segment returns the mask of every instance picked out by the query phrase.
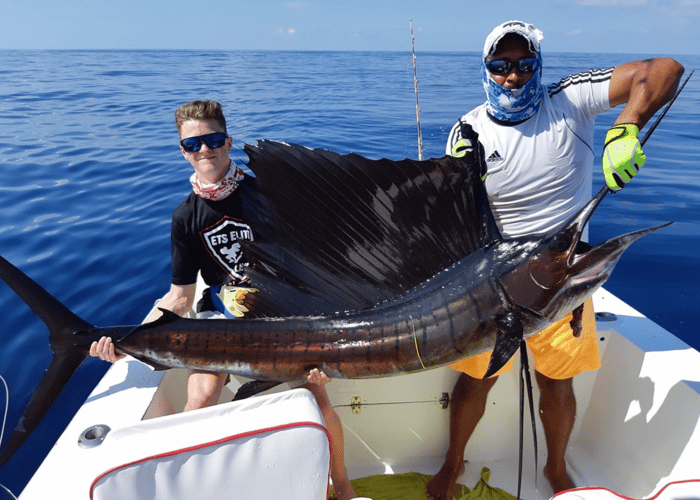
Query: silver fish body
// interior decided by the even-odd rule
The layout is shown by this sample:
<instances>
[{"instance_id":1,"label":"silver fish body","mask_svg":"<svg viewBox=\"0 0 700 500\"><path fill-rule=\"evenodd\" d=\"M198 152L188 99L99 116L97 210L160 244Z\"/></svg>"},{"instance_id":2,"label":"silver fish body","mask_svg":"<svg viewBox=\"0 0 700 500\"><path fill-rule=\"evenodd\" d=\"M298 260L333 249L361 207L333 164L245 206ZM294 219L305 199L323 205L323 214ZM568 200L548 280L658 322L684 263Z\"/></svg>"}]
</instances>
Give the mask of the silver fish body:
<instances>
[{"instance_id":1,"label":"silver fish body","mask_svg":"<svg viewBox=\"0 0 700 500\"><path fill-rule=\"evenodd\" d=\"M486 267L476 271L472 262L478 256L472 256L450 267L423 284L395 299L367 309L317 316L279 318L202 320L184 319L168 313L159 321L139 327L131 334L116 343L118 349L148 363L168 367L184 367L231 373L253 378L284 380L302 379L311 368L318 368L335 378L367 378L409 373L446 364L494 348L498 319L510 312L497 282ZM546 319L533 317L527 320L528 333L535 331Z\"/></svg>"},{"instance_id":2,"label":"silver fish body","mask_svg":"<svg viewBox=\"0 0 700 500\"><path fill-rule=\"evenodd\" d=\"M494 349L501 338L509 339L514 347L520 340L538 332L578 307L606 281L624 250L636 240L666 225L639 231L611 239L597 246L581 248L579 244L583 227L608 190L603 190L562 228L545 237L531 237L498 241L473 253L402 295L369 308L325 315L251 319L213 320L184 319L166 311L160 320L135 328L129 335L116 341L117 348L147 363L161 367L183 367L236 374L257 379L302 380L311 368L318 368L335 378L370 378L409 373L439 366ZM492 371L499 369L514 352L508 349L503 359L493 361Z\"/></svg>"}]
</instances>

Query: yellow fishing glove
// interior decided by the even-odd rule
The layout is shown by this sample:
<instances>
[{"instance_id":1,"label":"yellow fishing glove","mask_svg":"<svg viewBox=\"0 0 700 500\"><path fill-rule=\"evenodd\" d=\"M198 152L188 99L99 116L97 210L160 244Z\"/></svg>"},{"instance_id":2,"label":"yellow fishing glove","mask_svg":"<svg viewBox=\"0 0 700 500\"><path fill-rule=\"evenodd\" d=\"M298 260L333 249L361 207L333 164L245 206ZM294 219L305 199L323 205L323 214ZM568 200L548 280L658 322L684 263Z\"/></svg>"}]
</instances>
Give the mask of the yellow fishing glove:
<instances>
[{"instance_id":1,"label":"yellow fishing glove","mask_svg":"<svg viewBox=\"0 0 700 500\"><path fill-rule=\"evenodd\" d=\"M452 149L452 156L459 158L465 156L467 152L472 152L473 150L472 144L470 140L466 139L461 139L456 142Z\"/></svg>"},{"instance_id":2,"label":"yellow fishing glove","mask_svg":"<svg viewBox=\"0 0 700 500\"><path fill-rule=\"evenodd\" d=\"M616 191L624 187L645 163L646 159L638 139L639 127L633 124L620 124L611 128L606 136L603 154L603 171L607 185L612 191Z\"/></svg>"},{"instance_id":3,"label":"yellow fishing glove","mask_svg":"<svg viewBox=\"0 0 700 500\"><path fill-rule=\"evenodd\" d=\"M458 158L462 158L468 153L474 153L473 145L471 140L466 138L462 138L453 145L451 153L454 157ZM481 178L482 181L485 181L487 174L484 163L482 167ZM483 146L481 146L482 151L483 153Z\"/></svg>"},{"instance_id":4,"label":"yellow fishing glove","mask_svg":"<svg viewBox=\"0 0 700 500\"><path fill-rule=\"evenodd\" d=\"M257 292L257 289L231 286L222 286L219 293L219 297L226 308L234 317L242 317L250 310L244 305L244 301L248 293L253 293Z\"/></svg>"}]
</instances>

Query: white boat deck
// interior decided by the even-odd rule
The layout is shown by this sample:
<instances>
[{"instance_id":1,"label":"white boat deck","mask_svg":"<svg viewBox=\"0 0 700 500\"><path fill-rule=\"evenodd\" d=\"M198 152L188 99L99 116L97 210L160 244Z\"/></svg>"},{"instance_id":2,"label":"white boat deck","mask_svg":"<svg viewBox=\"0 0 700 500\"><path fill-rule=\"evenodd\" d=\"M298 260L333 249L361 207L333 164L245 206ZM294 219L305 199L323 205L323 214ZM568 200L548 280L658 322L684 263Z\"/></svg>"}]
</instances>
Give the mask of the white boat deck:
<instances>
[{"instance_id":1,"label":"white boat deck","mask_svg":"<svg viewBox=\"0 0 700 500\"><path fill-rule=\"evenodd\" d=\"M578 413L567 456L572 479L579 486L601 486L632 498L649 498L671 481L700 479L700 354L602 289L594 297L596 311L615 313L616 321L598 323L603 368L575 378ZM327 387L345 428L346 461L351 478L387 473L419 472L432 475L439 469L446 449L449 412L441 401L450 394L457 375L447 367L411 375L369 380L335 380ZM56 485L62 485L61 498L89 498L89 486L101 471L88 450L77 447L78 438L85 429L96 424L107 424L113 431L135 425L143 420L179 412L184 404L185 387L183 371L156 372L131 358L115 364L89 397L20 497L24 500L55 498ZM500 378L490 395L486 413L466 448L467 467L459 482L471 488L478 482L483 466L492 470L489 484L515 494L517 488L518 424L517 369ZM546 479L534 469L532 433L526 412L522 498L532 500L547 499L553 494ZM546 448L542 427L538 419L539 469L545 464ZM243 379L234 378L222 399L229 399ZM700 498L700 482L690 498L684 489L683 499ZM66 481L66 464L70 464L71 477ZM673 498L673 488L665 491ZM284 391L284 384L273 391Z\"/></svg>"}]
</instances>

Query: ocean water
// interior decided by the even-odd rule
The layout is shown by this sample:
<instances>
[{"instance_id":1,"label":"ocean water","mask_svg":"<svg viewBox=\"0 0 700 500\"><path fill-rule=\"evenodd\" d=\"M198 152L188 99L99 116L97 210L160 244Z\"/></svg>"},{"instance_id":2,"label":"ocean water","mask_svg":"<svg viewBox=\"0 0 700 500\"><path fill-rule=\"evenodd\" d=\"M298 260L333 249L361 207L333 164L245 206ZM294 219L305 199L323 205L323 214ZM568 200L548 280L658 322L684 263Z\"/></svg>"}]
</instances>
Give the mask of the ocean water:
<instances>
[{"instance_id":1,"label":"ocean water","mask_svg":"<svg viewBox=\"0 0 700 500\"><path fill-rule=\"evenodd\" d=\"M100 326L138 323L169 286L169 227L171 213L189 191L190 168L179 152L172 111L181 103L198 98L211 98L222 102L236 146L266 138L377 158L418 158L416 112L411 52L209 52L187 51L0 51L0 252L85 320ZM591 243L670 220L675 224L638 242L626 253L605 287L695 348L699 348L700 260L700 75L694 76L646 145L647 164L627 188L605 200L590 222ZM417 53L417 65L423 152L425 158L442 156L448 131L460 115L483 101L476 53ZM45 327L4 283L0 282L0 374L9 382L10 404L6 433L11 432L51 357ZM83 365L30 440L0 473L0 483L19 493L71 417L106 369L108 364L91 359ZM546 54L544 79L547 83L582 70L607 67L646 56L645 54ZM604 135L618 113L614 110L597 119L596 143L600 154ZM700 56L676 56L688 71L700 66ZM594 192L604 183L601 171L596 168ZM232 156L244 162L245 156L239 148Z\"/></svg>"}]
</instances>

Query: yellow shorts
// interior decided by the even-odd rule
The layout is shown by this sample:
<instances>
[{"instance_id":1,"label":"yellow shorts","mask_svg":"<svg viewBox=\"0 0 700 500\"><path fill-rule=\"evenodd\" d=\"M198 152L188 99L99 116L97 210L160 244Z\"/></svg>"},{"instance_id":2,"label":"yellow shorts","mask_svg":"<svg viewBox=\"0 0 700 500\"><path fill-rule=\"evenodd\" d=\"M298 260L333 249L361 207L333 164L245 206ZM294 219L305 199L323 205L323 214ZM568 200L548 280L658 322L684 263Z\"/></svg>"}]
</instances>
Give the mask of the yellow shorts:
<instances>
[{"instance_id":1,"label":"yellow shorts","mask_svg":"<svg viewBox=\"0 0 700 500\"><path fill-rule=\"evenodd\" d=\"M583 320L583 329L580 337L574 337L570 325L572 317L571 313L544 330L526 339L527 344L532 352L535 370L549 378L556 379L567 379L575 376L585 371L599 369L601 365L592 300L589 298L584 305ZM491 351L467 358L450 365L454 370L463 372L474 378L482 378L487 370L491 355ZM493 376L497 376L512 370L512 358L505 366Z\"/></svg>"}]
</instances>

